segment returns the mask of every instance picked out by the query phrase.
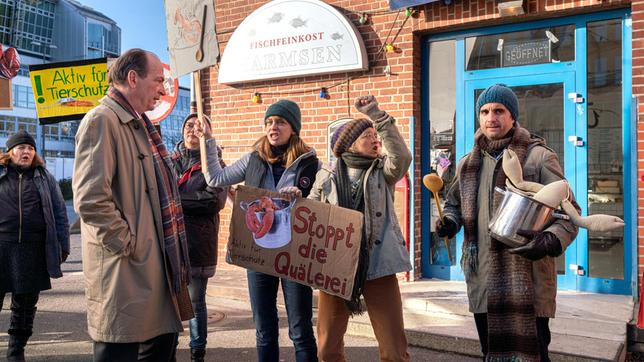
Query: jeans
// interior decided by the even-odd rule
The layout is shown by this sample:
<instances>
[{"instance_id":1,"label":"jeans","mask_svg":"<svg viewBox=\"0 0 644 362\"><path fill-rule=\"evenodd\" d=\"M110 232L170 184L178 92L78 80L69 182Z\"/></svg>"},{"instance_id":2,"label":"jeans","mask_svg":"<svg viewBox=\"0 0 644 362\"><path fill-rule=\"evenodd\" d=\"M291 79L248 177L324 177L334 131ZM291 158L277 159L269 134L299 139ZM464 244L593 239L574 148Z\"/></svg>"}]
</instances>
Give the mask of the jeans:
<instances>
[{"instance_id":1,"label":"jeans","mask_svg":"<svg viewBox=\"0 0 644 362\"><path fill-rule=\"evenodd\" d=\"M115 361L124 362L135 362L139 361L154 362L168 362L175 361L177 333L171 333L160 335L140 343L116 343L94 342L93 362L111 362Z\"/></svg>"},{"instance_id":2,"label":"jeans","mask_svg":"<svg viewBox=\"0 0 644 362\"><path fill-rule=\"evenodd\" d=\"M207 321L206 291L208 279L214 275L215 267L210 267L193 267L191 271L191 276L190 283L188 287L190 297L195 317L189 321L190 345L191 349L206 349L208 326Z\"/></svg>"},{"instance_id":3,"label":"jeans","mask_svg":"<svg viewBox=\"0 0 644 362\"><path fill-rule=\"evenodd\" d=\"M9 335L19 335L27 337L31 337L36 310L36 305L39 299L39 292L35 292L31 293L24 293L18 294L12 293L11 302L11 313L10 324L8 332ZM2 309L5 293L0 293L0 311Z\"/></svg>"},{"instance_id":4,"label":"jeans","mask_svg":"<svg viewBox=\"0 0 644 362\"><path fill-rule=\"evenodd\" d=\"M280 278L261 273L248 270L247 275L249 292L256 330L256 345L259 362L279 362L279 352L278 335L279 331L277 307L277 289L280 282ZM281 279L282 289L286 306L289 329L289 337L294 342L296 362L317 361L317 348L312 323L312 288L285 279Z\"/></svg>"},{"instance_id":5,"label":"jeans","mask_svg":"<svg viewBox=\"0 0 644 362\"><path fill-rule=\"evenodd\" d=\"M551 333L549 327L549 318L545 317L536 317L536 326L538 347L540 355L540 362L550 362L548 348L551 341ZM481 346L481 351L485 358L487 356L488 348L488 324L487 313L475 313L474 316L476 326Z\"/></svg>"}]
</instances>

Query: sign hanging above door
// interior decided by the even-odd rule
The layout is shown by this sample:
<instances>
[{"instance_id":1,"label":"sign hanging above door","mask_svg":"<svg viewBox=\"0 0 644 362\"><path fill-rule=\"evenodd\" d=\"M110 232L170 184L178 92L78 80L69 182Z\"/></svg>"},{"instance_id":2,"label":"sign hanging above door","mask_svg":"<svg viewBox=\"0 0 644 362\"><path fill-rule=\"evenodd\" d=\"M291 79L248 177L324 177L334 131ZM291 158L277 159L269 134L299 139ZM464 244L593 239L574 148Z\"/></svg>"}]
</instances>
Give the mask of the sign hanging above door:
<instances>
[{"instance_id":1,"label":"sign hanging above door","mask_svg":"<svg viewBox=\"0 0 644 362\"><path fill-rule=\"evenodd\" d=\"M367 70L369 65L366 51L361 35L349 20L336 9L319 0L275 0L264 5L249 15L237 28L226 45L221 61L218 79L219 83L229 84L247 81L284 78L298 76Z\"/></svg>"},{"instance_id":2,"label":"sign hanging above door","mask_svg":"<svg viewBox=\"0 0 644 362\"><path fill-rule=\"evenodd\" d=\"M551 42L548 38L544 40L521 41L515 42L505 42L502 44L501 61L501 66L506 67L535 64L551 63Z\"/></svg>"}]
</instances>

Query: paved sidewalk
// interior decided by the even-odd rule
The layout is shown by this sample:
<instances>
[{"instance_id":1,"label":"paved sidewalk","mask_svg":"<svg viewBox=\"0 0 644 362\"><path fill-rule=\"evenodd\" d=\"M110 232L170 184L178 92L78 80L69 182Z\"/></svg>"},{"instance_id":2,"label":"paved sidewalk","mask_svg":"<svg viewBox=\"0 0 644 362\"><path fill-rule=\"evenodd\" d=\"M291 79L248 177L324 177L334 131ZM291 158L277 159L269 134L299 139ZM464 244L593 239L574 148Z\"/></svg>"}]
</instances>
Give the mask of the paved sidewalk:
<instances>
[{"instance_id":1,"label":"paved sidewalk","mask_svg":"<svg viewBox=\"0 0 644 362\"><path fill-rule=\"evenodd\" d=\"M551 357L552 361L619 361L625 359L626 347L626 326L632 317L633 303L631 296L583 293L559 291L557 299L557 317L550 322L552 332ZM474 356L480 356L478 339L472 315L468 311L468 303L464 282L436 280L423 280L414 282L400 282L403 301L406 330L410 344L435 350ZM208 294L213 297L223 297L248 302L248 296L245 269L227 265L219 267L215 276L209 283ZM348 334L373 338L373 333L366 313L350 320ZM279 301L283 304L280 292Z\"/></svg>"}]
</instances>

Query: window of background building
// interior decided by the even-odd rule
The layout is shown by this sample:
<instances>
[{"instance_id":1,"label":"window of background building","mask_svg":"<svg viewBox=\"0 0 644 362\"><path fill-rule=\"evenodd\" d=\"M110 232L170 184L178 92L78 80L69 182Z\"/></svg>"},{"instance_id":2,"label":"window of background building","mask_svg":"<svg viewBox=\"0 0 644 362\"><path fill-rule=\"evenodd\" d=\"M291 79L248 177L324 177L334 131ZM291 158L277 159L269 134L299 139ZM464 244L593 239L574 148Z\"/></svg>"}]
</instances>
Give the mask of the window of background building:
<instances>
[{"instance_id":1,"label":"window of background building","mask_svg":"<svg viewBox=\"0 0 644 362\"><path fill-rule=\"evenodd\" d=\"M13 117L4 116L0 116L0 135L3 136L9 136L15 133L15 118Z\"/></svg>"},{"instance_id":2,"label":"window of background building","mask_svg":"<svg viewBox=\"0 0 644 362\"><path fill-rule=\"evenodd\" d=\"M47 140L52 140L56 141L60 138L59 137L58 133L59 129L58 125L45 125L44 128L45 132L45 136Z\"/></svg>"},{"instance_id":3,"label":"window of background building","mask_svg":"<svg viewBox=\"0 0 644 362\"><path fill-rule=\"evenodd\" d=\"M35 119L20 117L18 117L18 130L25 130L33 136L35 137L36 136L37 124L37 120Z\"/></svg>"},{"instance_id":4,"label":"window of background building","mask_svg":"<svg viewBox=\"0 0 644 362\"><path fill-rule=\"evenodd\" d=\"M18 85L13 85L13 89L14 103L13 101L14 107L35 109L35 106L32 88Z\"/></svg>"}]
</instances>

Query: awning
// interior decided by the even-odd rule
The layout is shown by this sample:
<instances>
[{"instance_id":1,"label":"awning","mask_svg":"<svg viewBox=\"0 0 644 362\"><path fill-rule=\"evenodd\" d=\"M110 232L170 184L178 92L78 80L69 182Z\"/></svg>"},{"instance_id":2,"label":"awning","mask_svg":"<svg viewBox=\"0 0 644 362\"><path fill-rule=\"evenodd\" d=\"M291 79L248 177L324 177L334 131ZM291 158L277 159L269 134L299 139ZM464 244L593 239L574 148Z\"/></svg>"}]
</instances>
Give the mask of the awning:
<instances>
[{"instance_id":1,"label":"awning","mask_svg":"<svg viewBox=\"0 0 644 362\"><path fill-rule=\"evenodd\" d=\"M434 2L439 0L389 0L390 8L392 10L397 10L395 9L414 7L416 6Z\"/></svg>"}]
</instances>

